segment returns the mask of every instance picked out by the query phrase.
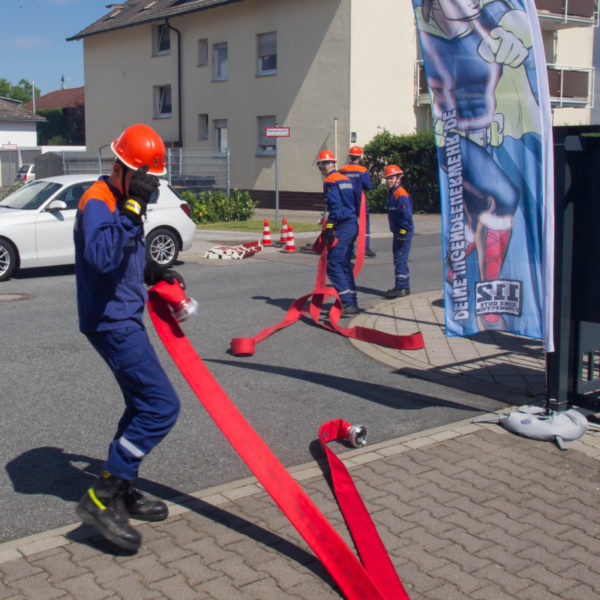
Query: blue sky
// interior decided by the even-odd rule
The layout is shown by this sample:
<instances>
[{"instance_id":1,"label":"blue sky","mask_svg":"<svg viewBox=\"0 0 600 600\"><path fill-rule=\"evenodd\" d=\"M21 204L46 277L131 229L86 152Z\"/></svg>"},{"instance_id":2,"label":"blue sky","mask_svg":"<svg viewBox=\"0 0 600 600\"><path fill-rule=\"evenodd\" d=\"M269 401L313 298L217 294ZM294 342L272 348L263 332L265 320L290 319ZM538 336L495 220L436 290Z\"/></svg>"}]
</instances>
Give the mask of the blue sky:
<instances>
[{"instance_id":1,"label":"blue sky","mask_svg":"<svg viewBox=\"0 0 600 600\"><path fill-rule=\"evenodd\" d=\"M0 76L16 86L22 78L32 83L44 94L60 89L62 73L65 79L65 87L71 88L84 85L83 59L83 41L66 42L66 38L71 37L93 22L109 12L106 6L112 0L2 0L0 12L3 33L0 39Z\"/></svg>"}]
</instances>

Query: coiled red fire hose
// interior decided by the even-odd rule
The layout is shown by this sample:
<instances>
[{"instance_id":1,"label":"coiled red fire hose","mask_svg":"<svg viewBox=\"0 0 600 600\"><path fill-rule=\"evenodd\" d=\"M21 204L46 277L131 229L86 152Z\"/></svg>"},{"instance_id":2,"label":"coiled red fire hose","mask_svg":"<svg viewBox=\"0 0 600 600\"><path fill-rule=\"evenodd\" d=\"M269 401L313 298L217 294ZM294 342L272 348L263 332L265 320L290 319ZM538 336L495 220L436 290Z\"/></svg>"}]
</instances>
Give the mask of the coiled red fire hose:
<instances>
[{"instance_id":1,"label":"coiled red fire hose","mask_svg":"<svg viewBox=\"0 0 600 600\"><path fill-rule=\"evenodd\" d=\"M173 317L171 307L179 307L186 296L177 282L170 284L161 281L149 290L149 313L158 334L179 369L207 411L240 456L315 553L349 600L404 600L408 597L386 555L391 570L385 566L381 553L383 546L371 522L372 530L366 523L364 513L357 513L358 525L352 529L368 529L369 533L360 540L360 555L365 567L361 563L327 520L243 416L222 389L193 348ZM321 429L320 438L328 442L345 431L342 425L325 424ZM334 478L342 488L349 488L347 483L341 483L338 466ZM345 509L344 516L349 509L351 522L354 508ZM354 498L349 506L357 504ZM370 547L376 548L372 556ZM371 535L374 530L376 539Z\"/></svg>"}]
</instances>

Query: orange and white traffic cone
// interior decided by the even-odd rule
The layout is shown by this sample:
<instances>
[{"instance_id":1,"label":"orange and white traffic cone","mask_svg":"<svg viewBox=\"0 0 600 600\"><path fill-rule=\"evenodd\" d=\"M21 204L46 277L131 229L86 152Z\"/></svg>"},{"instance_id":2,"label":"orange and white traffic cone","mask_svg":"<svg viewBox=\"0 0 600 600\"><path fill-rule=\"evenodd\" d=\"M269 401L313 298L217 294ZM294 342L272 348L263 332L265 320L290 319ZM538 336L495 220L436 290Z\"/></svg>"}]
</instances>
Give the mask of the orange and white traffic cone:
<instances>
[{"instance_id":1,"label":"orange and white traffic cone","mask_svg":"<svg viewBox=\"0 0 600 600\"><path fill-rule=\"evenodd\" d=\"M291 223L288 226L288 232L285 249L285 252L295 252L296 250L293 231L293 227Z\"/></svg>"},{"instance_id":2,"label":"orange and white traffic cone","mask_svg":"<svg viewBox=\"0 0 600 600\"><path fill-rule=\"evenodd\" d=\"M264 222L263 232L262 243L263 246L271 246L272 244L270 230L269 223L268 219L265 219Z\"/></svg>"},{"instance_id":3,"label":"orange and white traffic cone","mask_svg":"<svg viewBox=\"0 0 600 600\"><path fill-rule=\"evenodd\" d=\"M288 226L287 221L285 217L283 217L282 224L281 234L280 236L279 245L283 246L285 247L287 243L288 231Z\"/></svg>"}]
</instances>

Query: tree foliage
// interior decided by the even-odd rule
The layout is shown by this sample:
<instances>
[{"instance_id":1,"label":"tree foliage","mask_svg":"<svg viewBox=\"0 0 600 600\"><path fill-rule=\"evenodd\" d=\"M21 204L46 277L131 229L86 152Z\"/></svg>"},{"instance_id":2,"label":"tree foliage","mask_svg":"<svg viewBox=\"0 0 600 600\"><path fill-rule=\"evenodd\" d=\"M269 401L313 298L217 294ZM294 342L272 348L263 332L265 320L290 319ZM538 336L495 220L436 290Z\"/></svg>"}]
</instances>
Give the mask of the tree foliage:
<instances>
[{"instance_id":1,"label":"tree foliage","mask_svg":"<svg viewBox=\"0 0 600 600\"><path fill-rule=\"evenodd\" d=\"M9 81L4 78L0 78L0 96L21 101L22 103L26 103L32 100L32 84L25 79L21 79L17 85L12 85ZM35 88L35 97L38 98L41 92L37 85Z\"/></svg>"},{"instance_id":2,"label":"tree foliage","mask_svg":"<svg viewBox=\"0 0 600 600\"><path fill-rule=\"evenodd\" d=\"M411 135L395 135L385 130L373 138L369 143L364 146L364 163L370 173L374 187L368 194L369 209L373 212L385 212L388 191L383 182L383 174L385 167L389 164L396 164L404 170L403 185L413 199L414 212L425 213L440 213L440 197L437 152L433 132L424 132Z\"/></svg>"},{"instance_id":3,"label":"tree foliage","mask_svg":"<svg viewBox=\"0 0 600 600\"><path fill-rule=\"evenodd\" d=\"M38 143L41 145L85 145L85 121L84 106L80 105L74 107L58 108L38 110L37 114L46 118L46 123L38 123Z\"/></svg>"}]
</instances>

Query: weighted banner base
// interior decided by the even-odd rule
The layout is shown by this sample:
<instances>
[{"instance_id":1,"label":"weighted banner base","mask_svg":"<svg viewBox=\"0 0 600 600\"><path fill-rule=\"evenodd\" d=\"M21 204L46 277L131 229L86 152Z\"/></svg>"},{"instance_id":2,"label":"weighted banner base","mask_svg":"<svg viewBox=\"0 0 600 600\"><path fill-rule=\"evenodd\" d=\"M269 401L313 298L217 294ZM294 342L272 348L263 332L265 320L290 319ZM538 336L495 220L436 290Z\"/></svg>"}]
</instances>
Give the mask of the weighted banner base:
<instances>
[{"instance_id":1,"label":"weighted banner base","mask_svg":"<svg viewBox=\"0 0 600 600\"><path fill-rule=\"evenodd\" d=\"M507 430L520 436L542 441L554 441L561 451L566 451L564 442L578 439L586 433L589 426L596 427L589 424L585 416L575 409L570 409L566 411L550 411L538 406L530 405L502 416L476 418L471 421L475 423L492 422L498 423Z\"/></svg>"}]
</instances>

